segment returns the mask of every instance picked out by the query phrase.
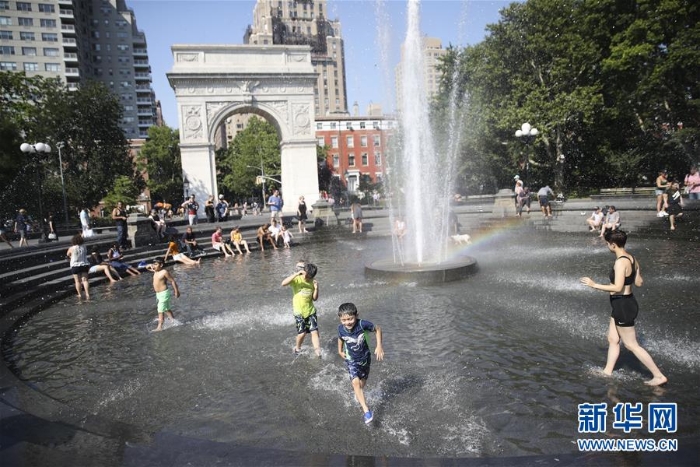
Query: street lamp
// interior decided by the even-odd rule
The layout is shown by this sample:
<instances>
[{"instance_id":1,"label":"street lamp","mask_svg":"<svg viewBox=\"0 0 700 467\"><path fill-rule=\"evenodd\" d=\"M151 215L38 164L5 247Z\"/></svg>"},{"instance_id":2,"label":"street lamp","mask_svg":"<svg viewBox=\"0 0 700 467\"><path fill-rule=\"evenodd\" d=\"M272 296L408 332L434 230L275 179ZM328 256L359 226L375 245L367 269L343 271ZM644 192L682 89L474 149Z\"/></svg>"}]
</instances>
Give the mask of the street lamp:
<instances>
[{"instance_id":1,"label":"street lamp","mask_svg":"<svg viewBox=\"0 0 700 467\"><path fill-rule=\"evenodd\" d=\"M538 129L533 127L528 123L523 123L520 129L516 130L515 136L522 139L528 147L528 154L526 154L525 171L525 176L522 184L529 182L528 178L529 164L530 157L529 150L530 143L534 142L534 139L539 133Z\"/></svg>"},{"instance_id":2,"label":"street lamp","mask_svg":"<svg viewBox=\"0 0 700 467\"><path fill-rule=\"evenodd\" d=\"M69 221L68 217L67 200L63 172L61 150L64 146L62 142L57 143L59 158L59 168L61 180L63 204L66 225ZM35 153L51 153L51 148L48 144L42 143L31 144L23 143L20 147L21 151L28 154ZM44 219L43 215L42 194L41 178L40 176L39 185L39 199L40 223L42 226L42 235L44 235L43 228L43 223Z\"/></svg>"}]
</instances>

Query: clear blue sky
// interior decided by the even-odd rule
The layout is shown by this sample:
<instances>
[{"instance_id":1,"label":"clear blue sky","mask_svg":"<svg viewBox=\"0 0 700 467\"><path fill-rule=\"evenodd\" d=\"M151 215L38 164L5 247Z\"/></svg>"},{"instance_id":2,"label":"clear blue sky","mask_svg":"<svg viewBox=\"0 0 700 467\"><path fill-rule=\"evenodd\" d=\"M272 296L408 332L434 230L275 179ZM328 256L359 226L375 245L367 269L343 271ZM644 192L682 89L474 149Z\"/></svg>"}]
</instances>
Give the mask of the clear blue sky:
<instances>
[{"instance_id":1,"label":"clear blue sky","mask_svg":"<svg viewBox=\"0 0 700 467\"><path fill-rule=\"evenodd\" d=\"M178 127L175 95L165 76L173 65L171 49L172 44L241 44L246 27L252 23L252 12L256 0L127 0L127 6L134 10L138 28L146 34L154 88L157 98L161 101L166 125ZM345 48L348 105L351 112L354 101L358 102L362 115L370 102L380 103L385 112L393 110L393 70L399 59L400 45L403 41L406 29L406 0L383 0L383 11L387 14L377 21L377 0L327 0L328 18L340 19ZM485 25L498 22L500 9L506 7L511 1L491 0L423 0L421 7L421 29L424 35L441 38L444 47L450 44L463 46L480 42L486 34ZM388 33L390 45L382 57L377 23Z\"/></svg>"}]
</instances>

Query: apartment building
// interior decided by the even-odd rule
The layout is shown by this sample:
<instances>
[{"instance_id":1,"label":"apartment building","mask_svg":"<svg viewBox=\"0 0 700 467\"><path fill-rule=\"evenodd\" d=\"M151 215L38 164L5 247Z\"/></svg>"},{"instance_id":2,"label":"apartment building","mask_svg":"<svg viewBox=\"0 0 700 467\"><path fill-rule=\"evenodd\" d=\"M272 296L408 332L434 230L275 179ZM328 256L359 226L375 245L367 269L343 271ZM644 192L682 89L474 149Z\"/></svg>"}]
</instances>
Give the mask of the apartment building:
<instances>
[{"instance_id":1,"label":"apartment building","mask_svg":"<svg viewBox=\"0 0 700 467\"><path fill-rule=\"evenodd\" d=\"M249 25L243 39L245 44L266 45L280 44L291 45L311 45L311 61L319 77L315 89L315 115L321 116L348 111L347 102L344 45L341 32L340 20L328 20L327 15L327 0L257 0L253 13L253 24Z\"/></svg>"},{"instance_id":2,"label":"apartment building","mask_svg":"<svg viewBox=\"0 0 700 467\"><path fill-rule=\"evenodd\" d=\"M318 146L329 146L327 163L332 168L333 176L338 177L341 183L351 194L357 190L362 177L369 177L373 184L383 179L387 169L386 156L389 138L398 125L395 119L378 116L350 116L346 115L316 117L316 133Z\"/></svg>"},{"instance_id":3,"label":"apartment building","mask_svg":"<svg viewBox=\"0 0 700 467\"><path fill-rule=\"evenodd\" d=\"M440 73L437 68L440 62L440 58L446 54L447 50L442 48L442 44L440 38L424 37L422 41L423 64L424 64L423 74L426 93L429 100L438 93L440 84ZM395 69L395 82L397 111L400 112L403 104L402 99L403 68L404 56L404 47L402 44L401 51L401 58L399 63Z\"/></svg>"},{"instance_id":4,"label":"apartment building","mask_svg":"<svg viewBox=\"0 0 700 467\"><path fill-rule=\"evenodd\" d=\"M60 77L72 90L88 80L100 80L119 97L124 109L121 125L128 139L146 138L148 128L156 123L158 116L155 95L151 87L152 81L145 34L138 30L134 13L126 5L125 0L54 0L22 1L0 0L0 70L23 71L30 76Z\"/></svg>"}]
</instances>

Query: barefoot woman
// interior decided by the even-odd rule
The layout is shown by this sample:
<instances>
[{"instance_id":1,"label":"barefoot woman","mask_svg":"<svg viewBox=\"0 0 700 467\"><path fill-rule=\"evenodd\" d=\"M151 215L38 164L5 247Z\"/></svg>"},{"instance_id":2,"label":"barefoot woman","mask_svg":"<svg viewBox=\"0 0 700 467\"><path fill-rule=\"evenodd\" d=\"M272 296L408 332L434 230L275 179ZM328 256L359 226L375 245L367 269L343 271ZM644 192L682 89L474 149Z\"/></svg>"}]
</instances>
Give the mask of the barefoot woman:
<instances>
[{"instance_id":1,"label":"barefoot woman","mask_svg":"<svg viewBox=\"0 0 700 467\"><path fill-rule=\"evenodd\" d=\"M620 353L620 340L626 346L653 375L653 379L646 381L646 385L657 386L667 383L667 379L660 371L647 351L638 344L635 333L634 322L638 313L638 304L632 293L632 285L640 287L643 282L639 265L635 258L624 249L628 235L623 231L618 230L606 232L605 240L609 249L616 257L613 269L610 275L610 284L606 285L597 283L587 276L580 279L581 283L595 289L609 292L612 309L608 333L609 346L606 365L603 371L606 375L611 375Z\"/></svg>"}]
</instances>

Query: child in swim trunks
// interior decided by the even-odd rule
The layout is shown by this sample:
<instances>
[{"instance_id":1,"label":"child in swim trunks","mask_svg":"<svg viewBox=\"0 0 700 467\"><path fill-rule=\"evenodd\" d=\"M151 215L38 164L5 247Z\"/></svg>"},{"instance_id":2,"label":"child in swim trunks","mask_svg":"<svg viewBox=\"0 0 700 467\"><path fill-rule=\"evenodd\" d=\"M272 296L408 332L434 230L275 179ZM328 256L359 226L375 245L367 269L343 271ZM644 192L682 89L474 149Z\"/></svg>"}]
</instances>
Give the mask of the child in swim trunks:
<instances>
[{"instance_id":1,"label":"child in swim trunks","mask_svg":"<svg viewBox=\"0 0 700 467\"><path fill-rule=\"evenodd\" d=\"M341 323L338 328L338 353L345 361L356 399L361 406L365 423L369 424L373 419L374 414L367 406L363 390L370 372L371 360L371 351L367 341L369 332L376 332L376 343L375 354L378 361L383 360L384 354L382 344L382 332L381 328L366 320L358 319L358 311L354 303L343 303L338 310L338 315Z\"/></svg>"},{"instance_id":2,"label":"child in swim trunks","mask_svg":"<svg viewBox=\"0 0 700 467\"><path fill-rule=\"evenodd\" d=\"M180 294L177 284L175 280L168 270L163 268L164 264L163 259L157 258L146 268L154 273L153 280L153 285L158 305L158 325L155 331L161 331L164 320L165 313L170 320L174 319L170 303L172 294L167 285L168 280L171 283L175 297L179 298Z\"/></svg>"},{"instance_id":3,"label":"child in swim trunks","mask_svg":"<svg viewBox=\"0 0 700 467\"><path fill-rule=\"evenodd\" d=\"M318 329L316 309L313 302L317 300L319 295L318 283L314 278L317 272L317 267L310 263L303 263L301 262L297 264L295 272L283 280L281 284L283 286L291 285L293 293L293 312L296 322L297 334L293 351L296 355L301 352L301 346L305 338L306 334L311 334L312 343L317 357L321 359L320 339Z\"/></svg>"}]
</instances>

